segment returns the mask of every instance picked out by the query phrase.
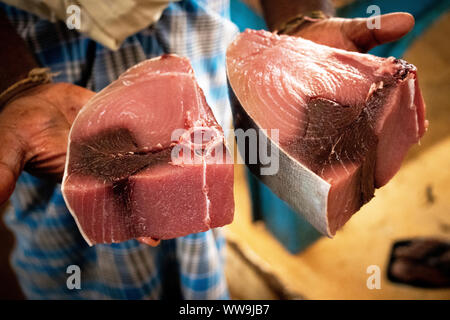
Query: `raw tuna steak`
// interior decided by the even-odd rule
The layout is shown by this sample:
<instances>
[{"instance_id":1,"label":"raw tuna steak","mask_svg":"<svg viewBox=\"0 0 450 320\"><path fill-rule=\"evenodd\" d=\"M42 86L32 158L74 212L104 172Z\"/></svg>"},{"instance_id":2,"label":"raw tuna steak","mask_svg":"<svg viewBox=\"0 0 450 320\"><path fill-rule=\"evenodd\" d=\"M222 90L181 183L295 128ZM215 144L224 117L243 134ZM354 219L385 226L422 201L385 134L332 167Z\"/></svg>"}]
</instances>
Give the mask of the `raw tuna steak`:
<instances>
[{"instance_id":1,"label":"raw tuna steak","mask_svg":"<svg viewBox=\"0 0 450 320\"><path fill-rule=\"evenodd\" d=\"M193 71L188 60L174 55L167 55L145 61L129 69L114 82L92 98L79 113L71 128L65 172L62 187L64 199L86 241L90 244L119 242L140 237L167 239L203 231L231 223L234 211L233 188L233 164L217 163L210 154L218 152L227 154L222 130L217 123L206 101L202 91L196 83Z\"/></svg>"},{"instance_id":2,"label":"raw tuna steak","mask_svg":"<svg viewBox=\"0 0 450 320\"><path fill-rule=\"evenodd\" d=\"M387 183L399 169L403 158L410 147L418 142L426 130L425 107L418 85L415 67L401 60L345 51L317 44L301 38L274 34L264 31L247 30L236 38L227 50L227 69L229 81L235 95L233 105L235 127L244 128L279 129L279 141L271 140L271 147L279 148L279 172L273 176L259 176L274 192L307 218L322 233L332 236L363 205L373 197L375 189ZM259 175L258 166L251 166L252 171Z\"/></svg>"}]
</instances>

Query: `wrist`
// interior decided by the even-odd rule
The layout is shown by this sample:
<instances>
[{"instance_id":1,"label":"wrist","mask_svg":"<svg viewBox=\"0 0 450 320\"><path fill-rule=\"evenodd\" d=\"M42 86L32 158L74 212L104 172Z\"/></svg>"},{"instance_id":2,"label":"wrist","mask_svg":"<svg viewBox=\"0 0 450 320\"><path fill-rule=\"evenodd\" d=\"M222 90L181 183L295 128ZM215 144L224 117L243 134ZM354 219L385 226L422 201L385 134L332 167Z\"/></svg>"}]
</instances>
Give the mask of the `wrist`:
<instances>
[{"instance_id":1,"label":"wrist","mask_svg":"<svg viewBox=\"0 0 450 320\"><path fill-rule=\"evenodd\" d=\"M48 68L34 68L29 71L27 76L19 80L12 84L0 93L0 110L7 104L16 98L23 95L27 91L44 84L51 82L53 75Z\"/></svg>"}]
</instances>

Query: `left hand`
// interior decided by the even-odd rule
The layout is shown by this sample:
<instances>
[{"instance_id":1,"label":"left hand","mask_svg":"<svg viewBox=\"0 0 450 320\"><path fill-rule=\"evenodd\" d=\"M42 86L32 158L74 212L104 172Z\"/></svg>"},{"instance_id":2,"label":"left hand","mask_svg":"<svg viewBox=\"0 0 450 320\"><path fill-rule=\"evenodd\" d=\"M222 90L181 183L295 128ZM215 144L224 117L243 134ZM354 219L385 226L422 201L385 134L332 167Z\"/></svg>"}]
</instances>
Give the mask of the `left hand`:
<instances>
[{"instance_id":1,"label":"left hand","mask_svg":"<svg viewBox=\"0 0 450 320\"><path fill-rule=\"evenodd\" d=\"M367 21L374 18L359 18L351 19L337 18L333 17L305 25L295 34L293 34L315 42L321 44L350 51L366 52L375 46L400 39L412 29L414 25L414 20L413 16L407 13L399 12L382 15L380 17L380 29L369 29L367 26Z\"/></svg>"}]
</instances>

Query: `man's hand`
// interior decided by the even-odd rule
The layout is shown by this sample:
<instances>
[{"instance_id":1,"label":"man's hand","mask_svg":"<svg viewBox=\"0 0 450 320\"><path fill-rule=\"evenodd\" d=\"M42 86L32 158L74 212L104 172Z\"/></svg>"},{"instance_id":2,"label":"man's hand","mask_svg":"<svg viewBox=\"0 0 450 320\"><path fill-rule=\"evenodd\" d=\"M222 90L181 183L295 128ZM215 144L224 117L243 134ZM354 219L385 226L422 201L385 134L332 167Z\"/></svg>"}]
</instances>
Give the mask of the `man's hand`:
<instances>
[{"instance_id":1,"label":"man's hand","mask_svg":"<svg viewBox=\"0 0 450 320\"><path fill-rule=\"evenodd\" d=\"M7 201L14 189L16 181L23 169L36 176L41 176L50 179L61 180L64 170L69 130L75 118L79 111L95 93L82 87L67 83L59 83L42 85L27 91L4 106L0 112L0 206ZM151 238L138 238L140 242L153 246L159 245L159 241Z\"/></svg>"},{"instance_id":2,"label":"man's hand","mask_svg":"<svg viewBox=\"0 0 450 320\"><path fill-rule=\"evenodd\" d=\"M337 48L353 51L365 52L378 45L400 39L412 29L414 25L414 20L413 16L407 13L392 13L380 16L380 29L369 29L367 26L367 21L374 18L359 18L353 19L331 18L305 25L295 34L309 40L322 44Z\"/></svg>"},{"instance_id":3,"label":"man's hand","mask_svg":"<svg viewBox=\"0 0 450 320\"><path fill-rule=\"evenodd\" d=\"M68 135L71 125L80 108L93 96L94 92L75 85L65 83L45 84L29 90L11 101L0 110L0 205L7 201L14 189L16 181L23 169L37 176L44 176L50 179L61 179L64 169Z\"/></svg>"}]
</instances>

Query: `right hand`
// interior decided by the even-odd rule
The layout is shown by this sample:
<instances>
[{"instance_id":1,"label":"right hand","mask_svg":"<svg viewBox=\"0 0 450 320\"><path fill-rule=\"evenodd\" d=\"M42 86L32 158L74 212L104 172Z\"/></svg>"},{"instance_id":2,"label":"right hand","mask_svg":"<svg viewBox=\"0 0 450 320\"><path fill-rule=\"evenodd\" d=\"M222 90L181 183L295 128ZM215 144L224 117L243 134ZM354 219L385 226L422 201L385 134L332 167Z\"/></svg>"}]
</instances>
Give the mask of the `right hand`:
<instances>
[{"instance_id":1,"label":"right hand","mask_svg":"<svg viewBox=\"0 0 450 320\"><path fill-rule=\"evenodd\" d=\"M20 173L24 170L36 176L43 176L49 179L61 180L64 170L69 130L78 112L95 93L82 87L67 83L43 84L26 91L6 104L0 111L0 206L8 200L14 189Z\"/></svg>"},{"instance_id":2,"label":"right hand","mask_svg":"<svg viewBox=\"0 0 450 320\"><path fill-rule=\"evenodd\" d=\"M414 18L411 14L403 12L397 12L381 15L380 18L380 28L368 29L367 23L371 18L359 18L351 19L337 18L333 17L309 24L301 28L299 32L294 34L315 42L321 44L350 51L366 52L375 46L400 39L412 29L414 25Z\"/></svg>"}]
</instances>

